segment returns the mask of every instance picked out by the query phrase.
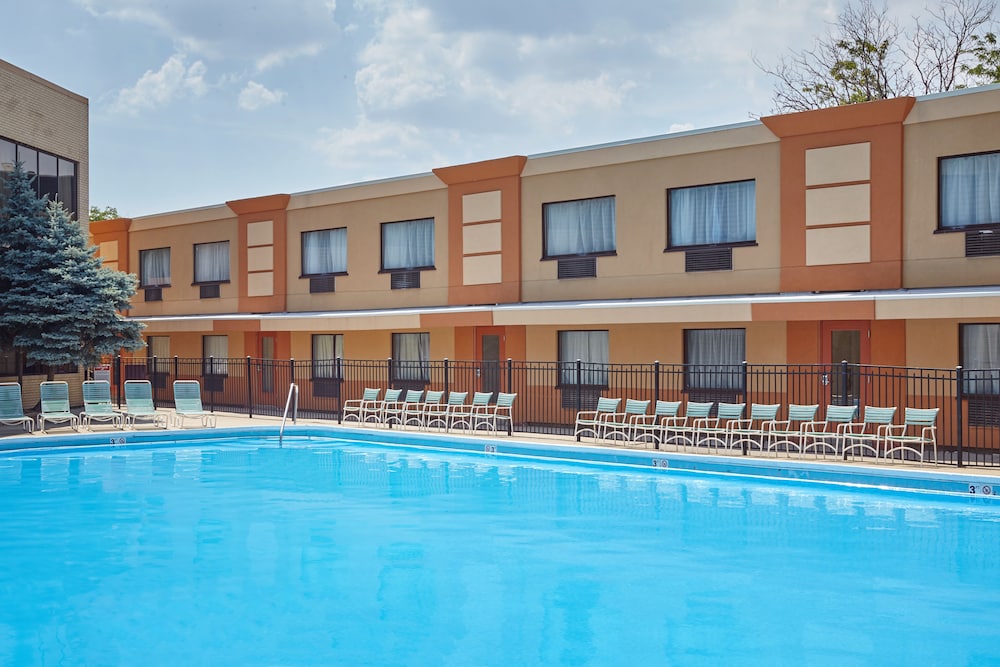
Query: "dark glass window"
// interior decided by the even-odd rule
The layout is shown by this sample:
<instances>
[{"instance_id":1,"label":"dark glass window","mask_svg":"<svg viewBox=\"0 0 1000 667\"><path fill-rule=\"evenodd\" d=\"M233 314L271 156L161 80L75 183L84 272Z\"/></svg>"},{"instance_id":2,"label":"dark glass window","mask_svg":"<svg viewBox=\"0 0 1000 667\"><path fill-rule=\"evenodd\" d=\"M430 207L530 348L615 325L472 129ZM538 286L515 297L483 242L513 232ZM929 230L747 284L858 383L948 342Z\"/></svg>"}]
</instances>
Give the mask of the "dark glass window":
<instances>
[{"instance_id":1,"label":"dark glass window","mask_svg":"<svg viewBox=\"0 0 1000 667\"><path fill-rule=\"evenodd\" d=\"M46 152L34 149L0 137L0 206L2 206L5 195L5 176L13 171L16 162L20 161L24 170L29 176L34 177L35 192L40 196L46 196L53 201L60 201L73 216L77 216L77 184L75 163Z\"/></svg>"}]
</instances>

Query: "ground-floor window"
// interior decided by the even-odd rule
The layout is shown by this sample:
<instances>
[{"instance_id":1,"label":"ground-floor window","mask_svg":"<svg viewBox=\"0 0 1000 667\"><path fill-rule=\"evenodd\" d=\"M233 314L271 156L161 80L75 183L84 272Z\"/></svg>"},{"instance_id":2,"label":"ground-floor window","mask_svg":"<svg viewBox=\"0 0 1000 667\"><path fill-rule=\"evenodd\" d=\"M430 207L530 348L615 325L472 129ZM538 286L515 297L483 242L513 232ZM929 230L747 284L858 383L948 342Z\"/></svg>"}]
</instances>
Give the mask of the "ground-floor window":
<instances>
[{"instance_id":1,"label":"ground-floor window","mask_svg":"<svg viewBox=\"0 0 1000 667\"><path fill-rule=\"evenodd\" d=\"M222 391L224 380L228 373L228 337L224 335L205 335L203 339L203 365L204 381L206 389L212 391Z\"/></svg>"},{"instance_id":2,"label":"ground-floor window","mask_svg":"<svg viewBox=\"0 0 1000 667\"><path fill-rule=\"evenodd\" d=\"M424 332L420 333L392 333L392 381L424 383L430 382L430 360L429 333Z\"/></svg>"},{"instance_id":3,"label":"ground-floor window","mask_svg":"<svg viewBox=\"0 0 1000 667\"><path fill-rule=\"evenodd\" d=\"M608 330L593 330L591 331L558 331L559 384L562 408L571 409L593 409L602 393L608 386L608 373L609 353Z\"/></svg>"},{"instance_id":4,"label":"ground-floor window","mask_svg":"<svg viewBox=\"0 0 1000 667\"><path fill-rule=\"evenodd\" d=\"M970 426L1000 426L1000 324L965 324L960 326L960 358L964 373L963 392L967 395L968 422Z\"/></svg>"},{"instance_id":5,"label":"ground-floor window","mask_svg":"<svg viewBox=\"0 0 1000 667\"><path fill-rule=\"evenodd\" d=\"M742 371L742 362L746 359L745 346L745 329L691 329L684 332L685 389L698 397L691 400L719 400L733 401L736 396L744 391L744 379Z\"/></svg>"},{"instance_id":6,"label":"ground-floor window","mask_svg":"<svg viewBox=\"0 0 1000 667\"><path fill-rule=\"evenodd\" d=\"M314 396L333 397L338 395L339 388L340 372L337 366L337 358L343 359L343 334L313 334L312 339L312 372L313 392Z\"/></svg>"}]
</instances>

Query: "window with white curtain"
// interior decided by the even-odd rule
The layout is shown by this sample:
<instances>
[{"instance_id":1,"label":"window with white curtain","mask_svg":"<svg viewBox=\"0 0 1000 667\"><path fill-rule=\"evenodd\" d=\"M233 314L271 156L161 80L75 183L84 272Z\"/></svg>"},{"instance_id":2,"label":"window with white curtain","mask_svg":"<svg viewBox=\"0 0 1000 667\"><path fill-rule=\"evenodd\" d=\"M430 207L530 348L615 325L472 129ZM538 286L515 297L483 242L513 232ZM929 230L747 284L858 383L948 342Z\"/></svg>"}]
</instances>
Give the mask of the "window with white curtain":
<instances>
[{"instance_id":1,"label":"window with white curtain","mask_svg":"<svg viewBox=\"0 0 1000 667\"><path fill-rule=\"evenodd\" d=\"M312 371L314 379L332 379L339 378L337 371L336 360L343 357L343 334L312 334Z\"/></svg>"},{"instance_id":2,"label":"window with white curtain","mask_svg":"<svg viewBox=\"0 0 1000 667\"><path fill-rule=\"evenodd\" d=\"M708 389L743 390L743 381L742 363L745 359L745 329L695 329L684 331L684 358L686 366L685 378L686 389Z\"/></svg>"},{"instance_id":3,"label":"window with white curtain","mask_svg":"<svg viewBox=\"0 0 1000 667\"><path fill-rule=\"evenodd\" d=\"M434 218L412 220L386 223L381 224L382 250L382 271L389 271L427 269L434 267Z\"/></svg>"},{"instance_id":4,"label":"window with white curtain","mask_svg":"<svg viewBox=\"0 0 1000 667\"><path fill-rule=\"evenodd\" d=\"M302 276L310 276L343 274L347 272L347 227L306 232L301 234L302 256Z\"/></svg>"},{"instance_id":5,"label":"window with white curtain","mask_svg":"<svg viewBox=\"0 0 1000 667\"><path fill-rule=\"evenodd\" d=\"M204 375L228 375L228 337L224 335L204 335L203 342Z\"/></svg>"},{"instance_id":6,"label":"window with white curtain","mask_svg":"<svg viewBox=\"0 0 1000 667\"><path fill-rule=\"evenodd\" d=\"M939 162L939 212L941 229L958 229L975 226L1000 224L1000 152L943 158Z\"/></svg>"},{"instance_id":7,"label":"window with white curtain","mask_svg":"<svg viewBox=\"0 0 1000 667\"><path fill-rule=\"evenodd\" d=\"M144 250L139 251L140 275L140 287L154 287L169 286L171 282L170 255L170 247Z\"/></svg>"},{"instance_id":8,"label":"window with white curtain","mask_svg":"<svg viewBox=\"0 0 1000 667\"><path fill-rule=\"evenodd\" d=\"M194 244L194 283L215 283L228 282L230 278L230 264L229 241Z\"/></svg>"},{"instance_id":9,"label":"window with white curtain","mask_svg":"<svg viewBox=\"0 0 1000 667\"><path fill-rule=\"evenodd\" d=\"M593 198L543 204L543 227L544 257L552 258L608 254L613 254L616 250L616 227L615 196Z\"/></svg>"},{"instance_id":10,"label":"window with white curtain","mask_svg":"<svg viewBox=\"0 0 1000 667\"><path fill-rule=\"evenodd\" d=\"M577 360L582 361L579 383L583 385L607 386L608 382L607 365L609 361L608 331L604 330L594 331L558 331L558 356L560 364L560 385L577 385Z\"/></svg>"},{"instance_id":11,"label":"window with white curtain","mask_svg":"<svg viewBox=\"0 0 1000 667\"><path fill-rule=\"evenodd\" d=\"M960 326L961 336L961 364L964 370L965 381L963 390L969 395L1000 395L1000 324L965 324Z\"/></svg>"},{"instance_id":12,"label":"window with white curtain","mask_svg":"<svg viewBox=\"0 0 1000 667\"><path fill-rule=\"evenodd\" d=\"M151 358L156 357L156 366L152 371L158 373L169 373L171 363L170 356L170 338L167 336L148 336L146 340L147 344L147 357Z\"/></svg>"},{"instance_id":13,"label":"window with white curtain","mask_svg":"<svg viewBox=\"0 0 1000 667\"><path fill-rule=\"evenodd\" d=\"M746 243L755 241L756 235L755 221L756 217L755 180L750 180L709 185L670 189L668 193L668 248Z\"/></svg>"},{"instance_id":14,"label":"window with white curtain","mask_svg":"<svg viewBox=\"0 0 1000 667\"><path fill-rule=\"evenodd\" d=\"M421 333L392 333L393 380L430 382L429 348L429 333L423 332Z\"/></svg>"}]
</instances>

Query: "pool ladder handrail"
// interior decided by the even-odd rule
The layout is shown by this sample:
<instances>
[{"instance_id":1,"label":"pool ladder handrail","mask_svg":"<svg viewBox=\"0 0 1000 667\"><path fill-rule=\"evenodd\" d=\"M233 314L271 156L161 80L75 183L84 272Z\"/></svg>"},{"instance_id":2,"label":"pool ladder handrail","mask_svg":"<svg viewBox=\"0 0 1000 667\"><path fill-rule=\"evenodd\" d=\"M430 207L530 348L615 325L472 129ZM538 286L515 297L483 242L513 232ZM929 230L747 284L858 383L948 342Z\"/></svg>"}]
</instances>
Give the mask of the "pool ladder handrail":
<instances>
[{"instance_id":1,"label":"pool ladder handrail","mask_svg":"<svg viewBox=\"0 0 1000 667\"><path fill-rule=\"evenodd\" d=\"M283 414L282 422L279 431L279 445L281 444L284 430L290 407L293 405L292 400L294 395L294 404L292 416L293 423L297 423L297 413L299 390L298 385L294 383L290 383L289 390Z\"/></svg>"}]
</instances>

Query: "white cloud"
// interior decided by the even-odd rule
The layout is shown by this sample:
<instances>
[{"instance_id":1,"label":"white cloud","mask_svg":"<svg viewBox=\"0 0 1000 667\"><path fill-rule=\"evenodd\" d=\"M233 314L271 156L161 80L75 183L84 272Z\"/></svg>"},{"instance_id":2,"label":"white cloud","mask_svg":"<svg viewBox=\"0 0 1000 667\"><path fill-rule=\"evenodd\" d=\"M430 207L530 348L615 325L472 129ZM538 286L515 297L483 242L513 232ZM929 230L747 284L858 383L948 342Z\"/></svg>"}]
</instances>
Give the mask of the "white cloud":
<instances>
[{"instance_id":1,"label":"white cloud","mask_svg":"<svg viewBox=\"0 0 1000 667\"><path fill-rule=\"evenodd\" d=\"M261 85L253 81L249 81L239 95L238 104L240 108L249 111L253 111L259 108L280 102L286 95L285 91L276 90L272 91Z\"/></svg>"},{"instance_id":2,"label":"white cloud","mask_svg":"<svg viewBox=\"0 0 1000 667\"><path fill-rule=\"evenodd\" d=\"M675 123L670 125L667 133L676 133L688 131L695 129L695 125L691 123Z\"/></svg>"},{"instance_id":3,"label":"white cloud","mask_svg":"<svg viewBox=\"0 0 1000 667\"><path fill-rule=\"evenodd\" d=\"M371 169L376 165L390 163L397 174L401 175L412 171L425 171L435 166L446 162L443 157L435 152L435 142L429 140L424 131L414 125L403 123L373 121L363 116L356 120L355 127L336 129L325 128L320 131L320 137L315 147L332 163L340 169L355 169L359 178L367 178L372 175L363 171Z\"/></svg>"},{"instance_id":4,"label":"white cloud","mask_svg":"<svg viewBox=\"0 0 1000 667\"><path fill-rule=\"evenodd\" d=\"M199 96L205 93L207 86L204 79L206 67L202 61L196 61L189 66L185 65L185 55L174 54L157 71L147 70L132 87L119 90L111 109L116 112L135 114L143 110L154 109L168 104L174 100L190 95Z\"/></svg>"}]
</instances>

